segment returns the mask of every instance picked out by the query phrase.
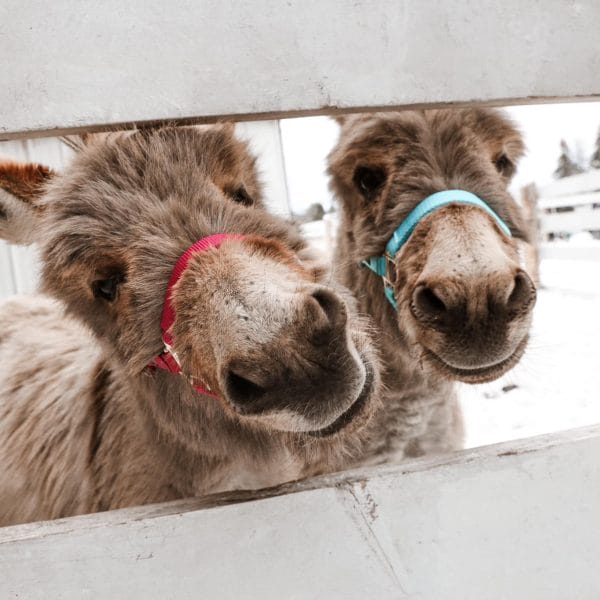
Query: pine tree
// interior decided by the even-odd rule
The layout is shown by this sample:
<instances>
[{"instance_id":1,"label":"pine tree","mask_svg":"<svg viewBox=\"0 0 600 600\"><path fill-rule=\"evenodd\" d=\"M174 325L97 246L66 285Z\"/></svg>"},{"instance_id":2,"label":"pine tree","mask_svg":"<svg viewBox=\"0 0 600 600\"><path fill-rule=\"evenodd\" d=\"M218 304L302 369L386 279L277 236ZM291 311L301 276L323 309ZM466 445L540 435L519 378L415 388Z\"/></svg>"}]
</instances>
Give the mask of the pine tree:
<instances>
[{"instance_id":1,"label":"pine tree","mask_svg":"<svg viewBox=\"0 0 600 600\"><path fill-rule=\"evenodd\" d=\"M598 132L596 139L594 151L590 159L590 167L596 169L600 169L600 126Z\"/></svg>"},{"instance_id":2,"label":"pine tree","mask_svg":"<svg viewBox=\"0 0 600 600\"><path fill-rule=\"evenodd\" d=\"M557 178L563 178L583 172L583 170L573 159L569 148L564 138L560 143L561 153L558 161L558 165L553 175Z\"/></svg>"}]
</instances>

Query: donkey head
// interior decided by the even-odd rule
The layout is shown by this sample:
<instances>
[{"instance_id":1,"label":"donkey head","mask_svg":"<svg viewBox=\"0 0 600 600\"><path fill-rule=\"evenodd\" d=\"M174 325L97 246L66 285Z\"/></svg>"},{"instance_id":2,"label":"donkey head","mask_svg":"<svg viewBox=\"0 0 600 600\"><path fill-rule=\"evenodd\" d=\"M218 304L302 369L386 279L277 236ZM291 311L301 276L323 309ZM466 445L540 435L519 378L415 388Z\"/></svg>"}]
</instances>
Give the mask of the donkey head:
<instances>
[{"instance_id":1,"label":"donkey head","mask_svg":"<svg viewBox=\"0 0 600 600\"><path fill-rule=\"evenodd\" d=\"M386 283L365 268L364 280L370 291L371 307L384 327L393 327L394 318L400 334L417 353L422 361L448 377L472 383L494 380L517 363L526 347L536 293L534 284L520 263L517 240L527 238L520 209L506 188L525 149L519 132L499 111L467 109L408 112L352 116L343 121L340 141L329 156L332 187L343 204L342 249L347 255L340 257L357 265L371 257L384 255L387 243L401 224L413 225L393 254L379 260ZM443 195L450 200L429 213L422 201L439 199L443 190L457 190L455 202L449 193ZM475 198L479 205L459 200L464 197ZM383 285L388 285L389 303L384 298Z\"/></svg>"},{"instance_id":2,"label":"donkey head","mask_svg":"<svg viewBox=\"0 0 600 600\"><path fill-rule=\"evenodd\" d=\"M197 241L215 234L226 234L220 245L192 255L176 284L169 291L174 317L167 333L182 373L218 397L226 419L264 429L330 435L350 425L364 422L373 407L377 377L374 360L363 323L357 317L349 293L325 283L325 273L310 257L301 238L290 224L265 212L254 161L246 145L235 138L231 125L198 128L165 128L152 131L92 136L64 174L55 174L42 167L0 164L0 235L16 243L38 242L42 258L42 290L62 300L70 313L85 322L128 376L162 385L162 415L177 415L176 402L216 403L214 398L191 393L191 384L174 375L153 369L148 380L148 365L164 350L160 324L168 281L180 256Z\"/></svg>"}]
</instances>

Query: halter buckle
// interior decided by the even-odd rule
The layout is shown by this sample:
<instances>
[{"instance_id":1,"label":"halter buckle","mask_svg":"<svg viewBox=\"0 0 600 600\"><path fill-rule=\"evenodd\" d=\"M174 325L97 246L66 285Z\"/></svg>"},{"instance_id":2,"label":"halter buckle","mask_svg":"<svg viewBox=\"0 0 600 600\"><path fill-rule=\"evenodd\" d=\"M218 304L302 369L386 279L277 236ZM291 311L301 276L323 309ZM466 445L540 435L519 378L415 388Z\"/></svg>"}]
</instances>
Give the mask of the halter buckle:
<instances>
[{"instance_id":1,"label":"halter buckle","mask_svg":"<svg viewBox=\"0 0 600 600\"><path fill-rule=\"evenodd\" d=\"M164 345L164 353L170 355L173 359L180 370L181 372L181 363L179 358L173 347L169 344L167 342L163 341Z\"/></svg>"},{"instance_id":2,"label":"halter buckle","mask_svg":"<svg viewBox=\"0 0 600 600\"><path fill-rule=\"evenodd\" d=\"M182 368L180 359L172 346L166 342L162 342L164 343L164 352L172 357L177 366L179 370L179 374L187 380L193 387L197 387L201 386L209 392L212 392L210 385L202 378L185 373Z\"/></svg>"},{"instance_id":3,"label":"halter buckle","mask_svg":"<svg viewBox=\"0 0 600 600\"><path fill-rule=\"evenodd\" d=\"M393 288L393 282L389 275L391 268L395 268L395 262L394 258L387 251L383 255L386 260L386 270L385 274L381 276L385 284L389 287Z\"/></svg>"}]
</instances>

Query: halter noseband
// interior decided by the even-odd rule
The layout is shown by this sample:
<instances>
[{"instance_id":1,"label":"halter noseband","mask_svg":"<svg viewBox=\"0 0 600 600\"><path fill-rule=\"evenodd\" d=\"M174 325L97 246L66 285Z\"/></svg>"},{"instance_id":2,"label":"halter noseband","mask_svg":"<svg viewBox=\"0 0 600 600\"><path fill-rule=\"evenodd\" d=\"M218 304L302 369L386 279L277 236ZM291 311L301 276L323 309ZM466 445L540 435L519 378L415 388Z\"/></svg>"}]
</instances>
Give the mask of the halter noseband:
<instances>
[{"instance_id":1,"label":"halter noseband","mask_svg":"<svg viewBox=\"0 0 600 600\"><path fill-rule=\"evenodd\" d=\"M381 277L384 282L384 290L386 297L392 306L397 310L397 303L394 295L393 284L388 275L388 269L390 265L394 267L396 255L400 249L406 242L420 221L429 214L442 207L453 203L473 205L482 209L490 215L508 237L512 237L509 227L490 206L474 194L463 190L445 190L433 194L427 197L414 208L393 233L387 244L383 255L372 257L362 261L361 264L367 267Z\"/></svg>"},{"instance_id":2,"label":"halter noseband","mask_svg":"<svg viewBox=\"0 0 600 600\"><path fill-rule=\"evenodd\" d=\"M148 367L161 369L177 374L183 374L180 360L173 348L173 336L171 330L175 320L175 312L172 295L173 288L184 273L192 257L197 254L213 248L217 248L227 239L241 239L245 236L238 234L214 234L201 239L186 250L177 261L170 277L165 296L161 321L162 339L164 346L163 352L152 359ZM194 390L200 393L216 397L206 382L199 383L192 377L188 377Z\"/></svg>"}]
</instances>

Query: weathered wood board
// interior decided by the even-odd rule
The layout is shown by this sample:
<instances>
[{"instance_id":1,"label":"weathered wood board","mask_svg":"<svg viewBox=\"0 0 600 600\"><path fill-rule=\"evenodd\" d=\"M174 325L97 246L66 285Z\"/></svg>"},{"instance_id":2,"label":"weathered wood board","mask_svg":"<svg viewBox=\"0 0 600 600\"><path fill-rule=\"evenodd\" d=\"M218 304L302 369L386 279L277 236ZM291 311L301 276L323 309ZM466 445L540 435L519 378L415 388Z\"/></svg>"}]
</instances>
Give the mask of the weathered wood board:
<instances>
[{"instance_id":1,"label":"weathered wood board","mask_svg":"<svg viewBox=\"0 0 600 600\"><path fill-rule=\"evenodd\" d=\"M231 3L218 0L148 0L84 2L77 0L2 0L0 14L0 138L128 123L196 119L277 117L281 115L326 113L336 109L419 106L453 103L510 103L600 97L600 45L598 41L600 3L596 0L529 2L499 2L463 0L287 0L259 0Z\"/></svg>"},{"instance_id":2,"label":"weathered wood board","mask_svg":"<svg viewBox=\"0 0 600 600\"><path fill-rule=\"evenodd\" d=\"M259 494L263 498L250 500L243 494L124 510L39 524L0 529L0 598L52 599L57 598L226 598L294 598L361 599L504 600L598 599L600 591L600 425L396 466L330 476Z\"/></svg>"}]
</instances>

